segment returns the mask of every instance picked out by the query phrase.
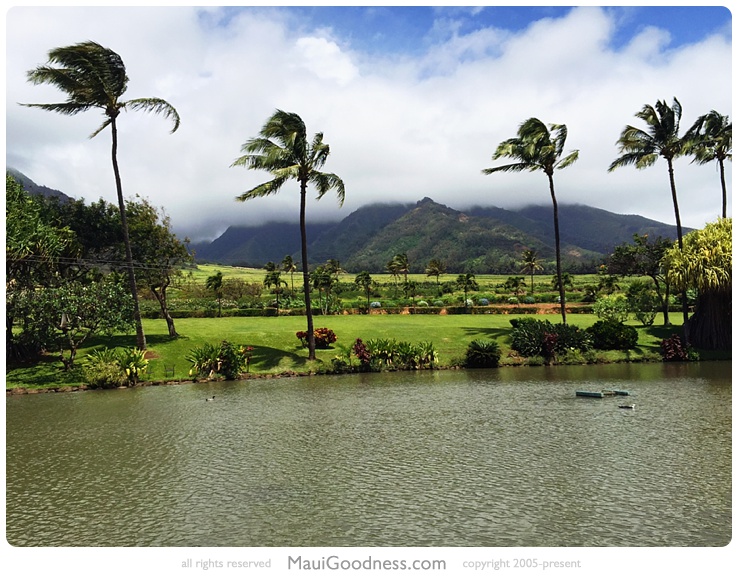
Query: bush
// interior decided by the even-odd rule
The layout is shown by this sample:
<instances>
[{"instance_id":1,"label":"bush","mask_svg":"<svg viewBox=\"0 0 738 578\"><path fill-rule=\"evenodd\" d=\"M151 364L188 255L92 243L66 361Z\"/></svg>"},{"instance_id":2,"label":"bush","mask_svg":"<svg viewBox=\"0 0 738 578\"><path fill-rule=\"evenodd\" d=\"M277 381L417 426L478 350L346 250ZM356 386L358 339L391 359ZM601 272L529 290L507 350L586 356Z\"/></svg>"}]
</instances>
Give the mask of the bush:
<instances>
[{"instance_id":1,"label":"bush","mask_svg":"<svg viewBox=\"0 0 738 578\"><path fill-rule=\"evenodd\" d=\"M591 336L594 348L602 350L627 350L634 349L637 344L638 335L636 329L625 325L621 322L612 320L600 320L586 330Z\"/></svg>"},{"instance_id":2,"label":"bush","mask_svg":"<svg viewBox=\"0 0 738 578\"><path fill-rule=\"evenodd\" d=\"M315 343L315 347L318 349L326 349L333 343L337 342L337 337L333 331L327 328L316 328L313 332ZM297 338L301 341L303 347L308 347L308 335L306 331L300 331L296 333Z\"/></svg>"},{"instance_id":3,"label":"bush","mask_svg":"<svg viewBox=\"0 0 738 578\"><path fill-rule=\"evenodd\" d=\"M497 342L493 340L480 339L472 341L467 348L465 358L465 366L472 368L487 368L498 367L501 354L500 348Z\"/></svg>"},{"instance_id":4,"label":"bush","mask_svg":"<svg viewBox=\"0 0 738 578\"><path fill-rule=\"evenodd\" d=\"M543 354L543 349L544 335L554 333L554 327L549 321L537 319L530 317L524 317L522 318L514 318L510 322L513 327L511 334L511 344L512 348L524 357L538 356Z\"/></svg>"},{"instance_id":5,"label":"bush","mask_svg":"<svg viewBox=\"0 0 738 578\"><path fill-rule=\"evenodd\" d=\"M679 335L674 334L669 338L662 340L661 345L661 356L663 361L699 361L699 354L688 345L684 346Z\"/></svg>"},{"instance_id":6,"label":"bush","mask_svg":"<svg viewBox=\"0 0 738 578\"><path fill-rule=\"evenodd\" d=\"M610 321L623 322L627 320L629 311L628 302L624 295L609 295L597 299L593 307L593 311L598 318L605 321Z\"/></svg>"},{"instance_id":7,"label":"bush","mask_svg":"<svg viewBox=\"0 0 738 578\"><path fill-rule=\"evenodd\" d=\"M122 387L127 384L127 377L116 361L111 362L107 361L90 361L84 369L84 374L87 384L92 388L99 388L106 389Z\"/></svg>"},{"instance_id":8,"label":"bush","mask_svg":"<svg viewBox=\"0 0 738 578\"><path fill-rule=\"evenodd\" d=\"M237 346L224 339L219 345L207 344L192 349L185 359L193 365L188 374L196 376L213 377L216 373L228 380L238 379L243 369L247 369L253 348L245 346Z\"/></svg>"},{"instance_id":9,"label":"bush","mask_svg":"<svg viewBox=\"0 0 738 578\"><path fill-rule=\"evenodd\" d=\"M119 350L107 348L103 348L92 352L86 356L85 378L90 386L94 388L114 388L123 386L127 384L132 385L138 382L140 377L148 366L148 361L145 357L145 352L136 348Z\"/></svg>"}]
</instances>

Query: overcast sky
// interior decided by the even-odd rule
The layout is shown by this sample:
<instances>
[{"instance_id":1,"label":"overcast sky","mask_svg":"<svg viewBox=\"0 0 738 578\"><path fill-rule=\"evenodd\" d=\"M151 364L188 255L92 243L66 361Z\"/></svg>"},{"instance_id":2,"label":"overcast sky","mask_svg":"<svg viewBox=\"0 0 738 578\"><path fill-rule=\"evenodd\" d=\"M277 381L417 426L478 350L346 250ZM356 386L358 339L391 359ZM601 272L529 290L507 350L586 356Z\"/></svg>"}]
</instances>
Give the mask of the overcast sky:
<instances>
[{"instance_id":1,"label":"overcast sky","mask_svg":"<svg viewBox=\"0 0 738 578\"><path fill-rule=\"evenodd\" d=\"M311 135L321 131L332 152L324 169L344 178L347 200L340 210L333 194L308 204L308 220L340 219L364 204L381 201L414 202L426 197L460 210L476 205L512 208L527 204L550 204L546 177L541 173L483 175L498 144L515 135L519 123L531 117L568 126L567 150L579 149L580 161L555 175L558 202L586 204L621 213L635 213L672 224L674 216L665 161L643 171L628 166L608 174L608 166L619 154L615 143L626 124L646 128L634 115L645 105L678 98L683 108L682 130L711 109L732 117L731 16L727 8L558 8L389 8L385 7L319 8L182 7L176 8L37 8L20 6L7 12L6 162L35 181L78 198L115 200L109 130L88 139L104 118L99 110L68 117L16 104L62 102L65 96L52 87L30 85L25 73L46 61L51 48L92 40L111 48L123 57L130 80L124 99L160 96L177 108L183 123L173 135L165 118L127 110L119 120L119 158L125 196L141 195L167 211L177 232L197 240L217 237L228 225L298 219L298 188L289 184L276 196L238 204L235 196L270 178L267 173L230 167L244 142L255 136L276 108L300 114ZM697 228L719 215L721 204L719 178L715 165L697 166L685 158L676 161L675 172L683 225Z\"/></svg>"}]
</instances>

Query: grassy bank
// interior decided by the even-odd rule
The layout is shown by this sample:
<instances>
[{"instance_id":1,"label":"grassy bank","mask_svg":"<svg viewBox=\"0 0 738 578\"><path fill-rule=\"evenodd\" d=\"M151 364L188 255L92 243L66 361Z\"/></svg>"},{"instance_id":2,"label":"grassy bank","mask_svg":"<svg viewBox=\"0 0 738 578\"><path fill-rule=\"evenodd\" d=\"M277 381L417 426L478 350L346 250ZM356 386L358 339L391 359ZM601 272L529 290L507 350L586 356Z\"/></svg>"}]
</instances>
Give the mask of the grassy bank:
<instances>
[{"instance_id":1,"label":"grassy bank","mask_svg":"<svg viewBox=\"0 0 738 578\"><path fill-rule=\"evenodd\" d=\"M431 341L438 353L440 366L448 366L462 358L467 346L472 340L484 338L497 340L502 350L501 364L520 364L522 360L510 356L510 320L512 315L341 315L315 317L315 327L328 327L336 333L338 340L331 349L317 351L318 361L307 361L307 350L302 348L294 333L305 329L305 319L301 317L279 317L178 319L176 323L180 338L168 338L164 320L145 320L144 325L148 341L150 380L187 380L190 367L185 358L192 348L225 339L240 345L251 345L254 349L249 371L256 374L318 371L322 368L329 368L331 359L341 353L341 347L350 347L356 339L388 338L415 343ZM84 382L81 366L86 354L96 347L132 347L136 344L133 334L92 338L78 354L76 371L61 372L59 362L52 357L32 366L12 368L6 371L6 388L22 387L31 388L77 386ZM678 325L666 328L659 325L643 327L631 322L639 331L638 348L630 352L601 352L598 359L602 362L653 360L657 358L661 340L679 331ZM595 315L579 314L567 316L568 323L584 328L598 321ZM559 315L541 315L536 317L556 323L561 320ZM174 366L174 377L165 374L165 366Z\"/></svg>"}]
</instances>

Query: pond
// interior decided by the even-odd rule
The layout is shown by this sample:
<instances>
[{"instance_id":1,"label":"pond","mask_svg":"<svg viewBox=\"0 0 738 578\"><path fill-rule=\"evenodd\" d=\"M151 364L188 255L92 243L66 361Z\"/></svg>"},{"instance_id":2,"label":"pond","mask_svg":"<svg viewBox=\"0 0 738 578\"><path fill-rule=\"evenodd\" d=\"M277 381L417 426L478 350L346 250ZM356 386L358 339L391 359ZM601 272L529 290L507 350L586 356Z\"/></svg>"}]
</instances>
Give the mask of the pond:
<instances>
[{"instance_id":1,"label":"pond","mask_svg":"<svg viewBox=\"0 0 738 578\"><path fill-rule=\"evenodd\" d=\"M118 390L12 396L6 398L6 537L13 546L723 546L731 540L731 366L729 362L694 363L501 368L494 370L405 372L203 383ZM577 398L577 390L628 389L630 397ZM635 409L620 409L626 399Z\"/></svg>"}]
</instances>

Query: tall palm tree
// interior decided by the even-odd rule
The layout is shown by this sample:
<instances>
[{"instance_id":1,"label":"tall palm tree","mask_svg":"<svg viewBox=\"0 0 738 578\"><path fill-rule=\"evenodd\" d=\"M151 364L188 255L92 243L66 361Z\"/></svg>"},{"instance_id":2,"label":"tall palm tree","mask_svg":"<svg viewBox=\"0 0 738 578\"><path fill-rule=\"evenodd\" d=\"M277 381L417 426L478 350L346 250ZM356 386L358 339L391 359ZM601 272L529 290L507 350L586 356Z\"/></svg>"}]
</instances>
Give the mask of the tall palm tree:
<instances>
[{"instance_id":1,"label":"tall palm tree","mask_svg":"<svg viewBox=\"0 0 738 578\"><path fill-rule=\"evenodd\" d=\"M407 276L409 272L409 263L408 258L406 253L396 254L393 258L394 264L395 262L397 272L404 274L404 282L407 283Z\"/></svg>"},{"instance_id":2,"label":"tall palm tree","mask_svg":"<svg viewBox=\"0 0 738 578\"><path fill-rule=\"evenodd\" d=\"M611 163L608 169L609 173L619 167L632 165L639 169L650 167L661 157L666 159L677 230L678 244L680 251L683 247L681 222L674 176L673 160L686 153L688 141L679 135L682 107L677 99L673 97L673 103L670 108L664 101L658 101L655 106L645 105L635 116L645 122L648 127L644 130L628 125L623 130L617 142L621 156ZM683 321L686 325L688 319L688 307L685 290L682 294Z\"/></svg>"},{"instance_id":3,"label":"tall palm tree","mask_svg":"<svg viewBox=\"0 0 738 578\"><path fill-rule=\"evenodd\" d=\"M74 45L52 49L48 54L48 63L28 72L28 80L34 84L51 84L67 94L67 99L64 103L41 104L23 104L23 106L34 107L67 115L74 115L94 108L101 109L105 118L101 126L91 134L91 139L110 125L112 136L112 150L111 155L125 248L130 289L134 302L134 315L137 337L137 347L142 350L147 347L141 320L133 261L121 181L117 158L118 141L117 118L122 111L127 109L161 114L173 122L172 134L179 127L180 119L176 109L162 98L142 98L125 101L121 99L127 88L128 78L123 61L117 53L94 42L88 41Z\"/></svg>"},{"instance_id":4,"label":"tall palm tree","mask_svg":"<svg viewBox=\"0 0 738 578\"><path fill-rule=\"evenodd\" d=\"M542 271L543 269L537 251L533 249L527 249L523 251L521 262L523 266L521 271L529 272L531 276L531 291L530 289L531 296L534 292L534 275L536 271Z\"/></svg>"},{"instance_id":5,"label":"tall palm tree","mask_svg":"<svg viewBox=\"0 0 738 578\"><path fill-rule=\"evenodd\" d=\"M530 118L519 126L517 136L499 144L492 158L493 161L504 157L513 159L518 162L482 170L485 175L497 172L516 172L541 170L547 175L553 207L557 276L560 280L562 275L561 266L558 208L554 187L554 170L567 168L578 159L578 149L561 158L568 133L566 125L560 124L551 124L547 127L543 122L536 118ZM563 283L559 283L560 301L562 321L566 325L565 291Z\"/></svg>"},{"instance_id":6,"label":"tall palm tree","mask_svg":"<svg viewBox=\"0 0 738 578\"><path fill-rule=\"evenodd\" d=\"M318 200L331 190L335 190L341 206L345 197L344 183L336 174L320 172L329 155L329 145L323 142L323 133L316 133L311 141L308 140L305 124L298 114L276 110L263 126L258 136L247 141L240 149L245 154L234 161L231 166L243 166L249 169L268 171L274 178L236 197L237 201L245 201L277 193L288 180L298 180L300 191L300 220L302 265L307 323L307 333L309 360L315 360L315 343L313 322L310 298L310 279L308 265L307 242L305 211L308 184L312 184L318 191Z\"/></svg>"},{"instance_id":7,"label":"tall palm tree","mask_svg":"<svg viewBox=\"0 0 738 578\"><path fill-rule=\"evenodd\" d=\"M700 164L706 164L713 161L717 161L719 167L722 192L722 218L727 218L727 193L724 162L728 160L732 161L732 124L729 117L712 110L709 114L700 116L685 135L688 141L688 152L694 156L693 162Z\"/></svg>"}]
</instances>

